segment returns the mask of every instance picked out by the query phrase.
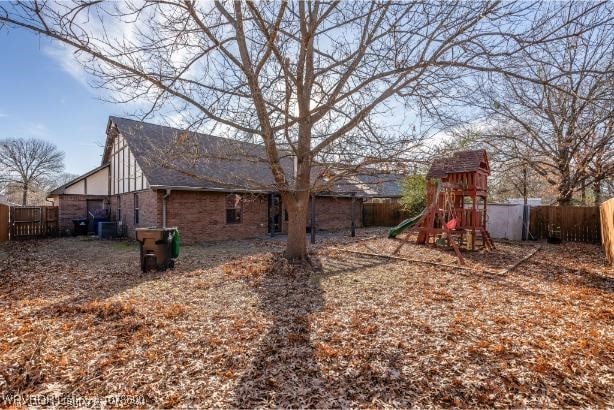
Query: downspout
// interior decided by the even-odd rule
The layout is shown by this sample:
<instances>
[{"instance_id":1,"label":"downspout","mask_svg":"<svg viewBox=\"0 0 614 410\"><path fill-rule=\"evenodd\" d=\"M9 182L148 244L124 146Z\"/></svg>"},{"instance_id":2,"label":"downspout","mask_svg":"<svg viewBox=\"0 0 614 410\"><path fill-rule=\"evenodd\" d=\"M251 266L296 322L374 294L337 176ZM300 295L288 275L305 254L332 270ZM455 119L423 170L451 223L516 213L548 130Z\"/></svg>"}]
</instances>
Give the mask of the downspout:
<instances>
[{"instance_id":1,"label":"downspout","mask_svg":"<svg viewBox=\"0 0 614 410\"><path fill-rule=\"evenodd\" d=\"M162 228L166 228L167 222L167 200L169 197L171 193L171 189L166 189L166 192L162 198Z\"/></svg>"}]
</instances>

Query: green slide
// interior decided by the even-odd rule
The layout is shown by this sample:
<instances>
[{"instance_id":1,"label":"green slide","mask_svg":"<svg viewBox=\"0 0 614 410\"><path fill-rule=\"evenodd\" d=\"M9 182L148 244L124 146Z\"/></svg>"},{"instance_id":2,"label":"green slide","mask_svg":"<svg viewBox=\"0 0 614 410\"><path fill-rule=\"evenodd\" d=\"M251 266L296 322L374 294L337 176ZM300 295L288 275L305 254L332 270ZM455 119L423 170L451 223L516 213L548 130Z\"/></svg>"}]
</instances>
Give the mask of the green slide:
<instances>
[{"instance_id":1,"label":"green slide","mask_svg":"<svg viewBox=\"0 0 614 410\"><path fill-rule=\"evenodd\" d=\"M390 229L388 234L388 238L394 238L406 229L411 227L415 225L422 217L426 209L421 212L421 213L414 217L405 220L395 227Z\"/></svg>"}]
</instances>

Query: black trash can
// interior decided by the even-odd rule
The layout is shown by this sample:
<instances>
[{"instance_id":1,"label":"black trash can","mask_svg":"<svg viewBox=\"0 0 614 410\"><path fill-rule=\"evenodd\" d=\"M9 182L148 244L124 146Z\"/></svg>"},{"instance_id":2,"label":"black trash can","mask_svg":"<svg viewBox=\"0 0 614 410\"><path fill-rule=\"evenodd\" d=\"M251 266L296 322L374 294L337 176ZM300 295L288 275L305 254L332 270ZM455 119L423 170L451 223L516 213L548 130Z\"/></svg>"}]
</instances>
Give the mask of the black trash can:
<instances>
[{"instance_id":1,"label":"black trash can","mask_svg":"<svg viewBox=\"0 0 614 410\"><path fill-rule=\"evenodd\" d=\"M74 219L72 220L73 224L73 236L82 235L87 235L88 233L88 220L85 218L82 218L78 219Z\"/></svg>"}]
</instances>

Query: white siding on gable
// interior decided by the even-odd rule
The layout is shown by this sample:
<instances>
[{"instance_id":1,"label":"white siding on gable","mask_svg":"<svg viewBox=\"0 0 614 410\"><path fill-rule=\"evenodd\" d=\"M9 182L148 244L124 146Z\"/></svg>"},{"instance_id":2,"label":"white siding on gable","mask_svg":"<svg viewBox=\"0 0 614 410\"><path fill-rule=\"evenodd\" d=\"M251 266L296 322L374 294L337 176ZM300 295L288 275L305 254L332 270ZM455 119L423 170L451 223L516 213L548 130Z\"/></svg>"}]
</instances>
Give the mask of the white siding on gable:
<instances>
[{"instance_id":1,"label":"white siding on gable","mask_svg":"<svg viewBox=\"0 0 614 410\"><path fill-rule=\"evenodd\" d=\"M129 151L124 140L123 147L121 151L121 160L123 165L122 170L121 186L122 192L130 192L128 183L129 179L129 168L128 164L129 158Z\"/></svg>"},{"instance_id":2,"label":"white siding on gable","mask_svg":"<svg viewBox=\"0 0 614 410\"><path fill-rule=\"evenodd\" d=\"M109 195L109 168L105 167L90 175L74 183L69 185L64 188L64 194L79 195Z\"/></svg>"},{"instance_id":3,"label":"white siding on gable","mask_svg":"<svg viewBox=\"0 0 614 410\"><path fill-rule=\"evenodd\" d=\"M129 149L125 139L120 135L113 141L111 153L111 194L114 195L141 190L149 187L140 167L136 161L134 156Z\"/></svg>"},{"instance_id":4,"label":"white siding on gable","mask_svg":"<svg viewBox=\"0 0 614 410\"><path fill-rule=\"evenodd\" d=\"M142 171L138 165L136 165L135 174L135 176L136 190L140 190L144 188L143 185L143 175Z\"/></svg>"},{"instance_id":5,"label":"white siding on gable","mask_svg":"<svg viewBox=\"0 0 614 410\"><path fill-rule=\"evenodd\" d=\"M109 167L102 169L86 178L86 194L91 195L109 195Z\"/></svg>"},{"instance_id":6,"label":"white siding on gable","mask_svg":"<svg viewBox=\"0 0 614 410\"><path fill-rule=\"evenodd\" d=\"M133 191L136 190L136 168L135 159L130 150L129 153L129 190Z\"/></svg>"},{"instance_id":7,"label":"white siding on gable","mask_svg":"<svg viewBox=\"0 0 614 410\"><path fill-rule=\"evenodd\" d=\"M81 180L65 188L64 191L65 194L71 194L76 195L81 194L85 194L85 181Z\"/></svg>"}]
</instances>

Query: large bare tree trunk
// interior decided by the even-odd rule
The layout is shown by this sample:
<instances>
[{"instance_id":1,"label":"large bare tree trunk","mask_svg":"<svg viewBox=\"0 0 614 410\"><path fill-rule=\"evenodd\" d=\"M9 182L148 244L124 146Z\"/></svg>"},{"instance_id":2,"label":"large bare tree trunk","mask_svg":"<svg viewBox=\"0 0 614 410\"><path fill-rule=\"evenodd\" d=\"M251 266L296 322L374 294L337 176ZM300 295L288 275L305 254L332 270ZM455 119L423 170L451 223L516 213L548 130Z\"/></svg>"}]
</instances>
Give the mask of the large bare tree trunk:
<instances>
[{"instance_id":1,"label":"large bare tree trunk","mask_svg":"<svg viewBox=\"0 0 614 410\"><path fill-rule=\"evenodd\" d=\"M573 194L573 189L569 183L562 181L559 185L559 189L557 201L560 206L569 206L571 202Z\"/></svg>"},{"instance_id":2,"label":"large bare tree trunk","mask_svg":"<svg viewBox=\"0 0 614 410\"><path fill-rule=\"evenodd\" d=\"M309 201L309 191L290 193L282 196L282 201L285 201L288 211L288 236L286 252L286 258L295 262L301 262L305 260L307 254L306 243L306 235L307 217Z\"/></svg>"},{"instance_id":3,"label":"large bare tree trunk","mask_svg":"<svg viewBox=\"0 0 614 410\"><path fill-rule=\"evenodd\" d=\"M29 188L27 184L24 184L22 188L22 206L26 206L27 204L27 200L28 190Z\"/></svg>"},{"instance_id":4,"label":"large bare tree trunk","mask_svg":"<svg viewBox=\"0 0 614 410\"><path fill-rule=\"evenodd\" d=\"M571 181L571 176L570 165L566 155L562 154L558 164L559 173L558 196L557 201L560 206L569 206L573 196L574 187Z\"/></svg>"},{"instance_id":5,"label":"large bare tree trunk","mask_svg":"<svg viewBox=\"0 0 614 410\"><path fill-rule=\"evenodd\" d=\"M593 182L592 187L594 198L594 204L595 206L599 206L601 202L601 179L597 179Z\"/></svg>"}]
</instances>

